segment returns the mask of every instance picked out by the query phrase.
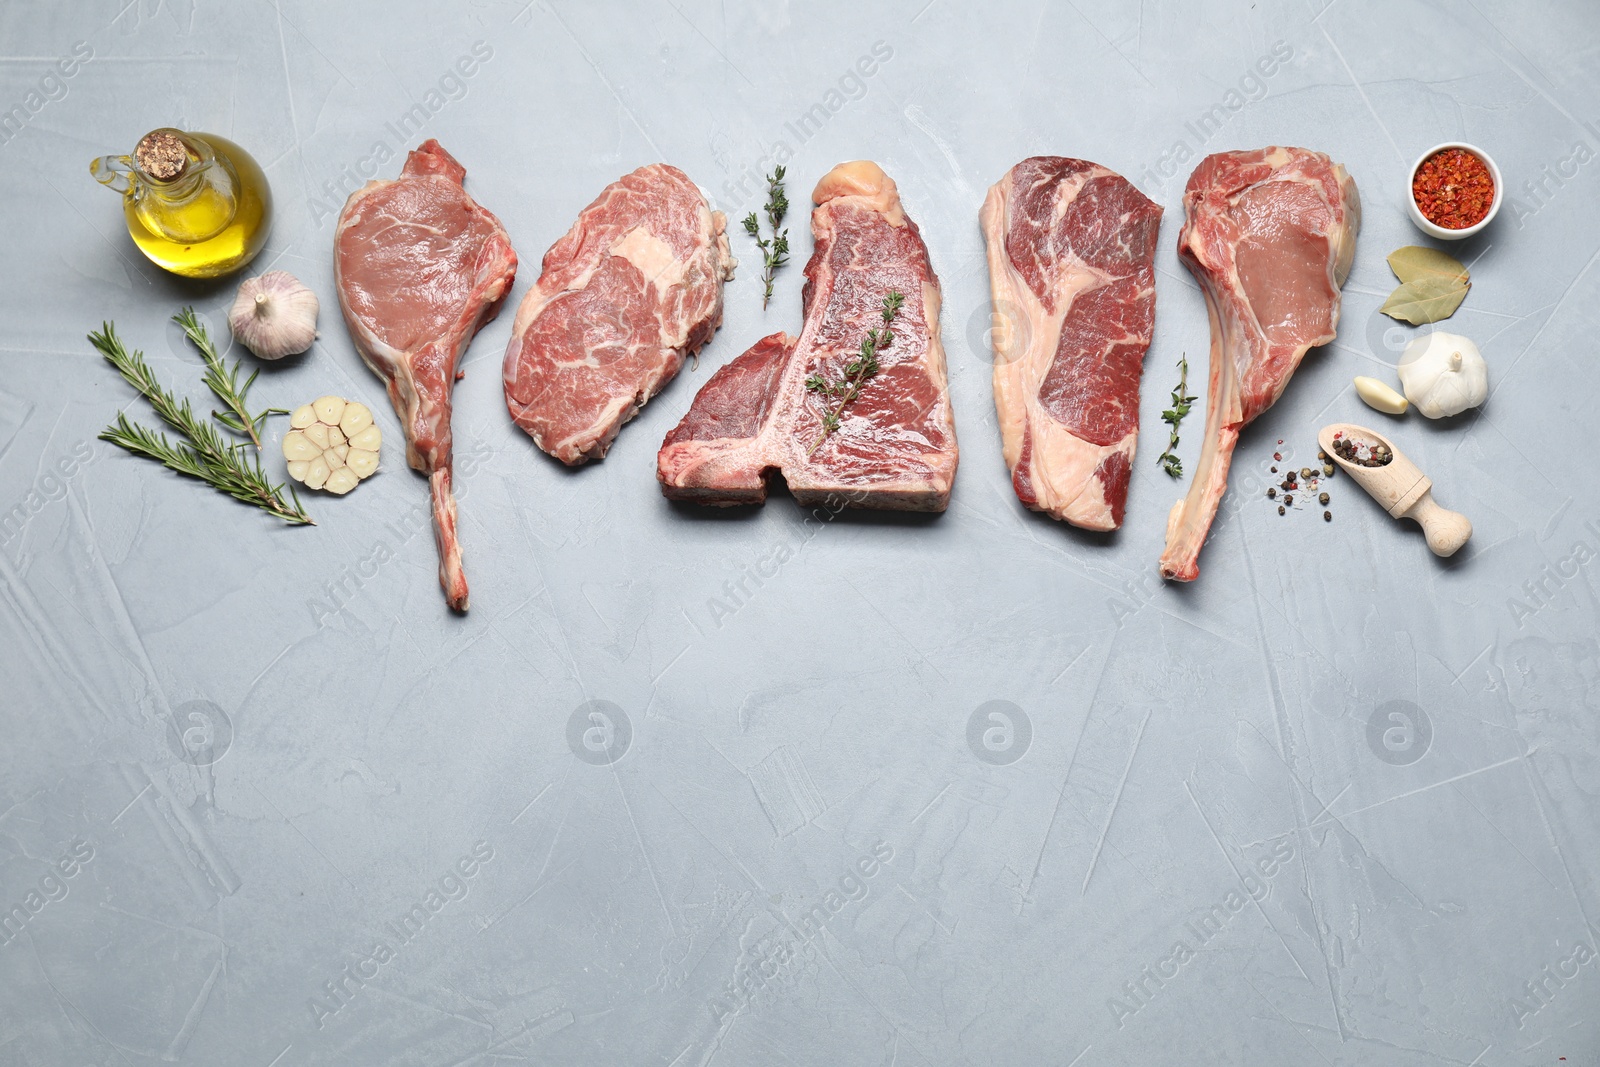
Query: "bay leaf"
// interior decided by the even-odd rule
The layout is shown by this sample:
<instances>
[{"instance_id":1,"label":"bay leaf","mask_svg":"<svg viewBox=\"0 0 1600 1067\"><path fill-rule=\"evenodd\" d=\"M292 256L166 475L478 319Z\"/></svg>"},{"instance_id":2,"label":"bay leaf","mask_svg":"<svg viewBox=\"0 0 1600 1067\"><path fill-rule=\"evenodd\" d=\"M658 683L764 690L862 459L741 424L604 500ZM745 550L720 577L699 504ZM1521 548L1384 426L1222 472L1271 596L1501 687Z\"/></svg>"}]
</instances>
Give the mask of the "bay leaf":
<instances>
[{"instance_id":1,"label":"bay leaf","mask_svg":"<svg viewBox=\"0 0 1600 1067\"><path fill-rule=\"evenodd\" d=\"M1450 317L1461 304L1471 285L1454 277L1434 274L1422 276L1403 284L1394 290L1379 310L1392 318L1416 325L1428 324Z\"/></svg>"},{"instance_id":2,"label":"bay leaf","mask_svg":"<svg viewBox=\"0 0 1600 1067\"><path fill-rule=\"evenodd\" d=\"M1406 246L1396 250L1386 258L1397 278L1403 283L1409 283L1428 277L1446 277L1464 284L1470 282L1467 268L1456 259L1436 249L1423 246Z\"/></svg>"}]
</instances>

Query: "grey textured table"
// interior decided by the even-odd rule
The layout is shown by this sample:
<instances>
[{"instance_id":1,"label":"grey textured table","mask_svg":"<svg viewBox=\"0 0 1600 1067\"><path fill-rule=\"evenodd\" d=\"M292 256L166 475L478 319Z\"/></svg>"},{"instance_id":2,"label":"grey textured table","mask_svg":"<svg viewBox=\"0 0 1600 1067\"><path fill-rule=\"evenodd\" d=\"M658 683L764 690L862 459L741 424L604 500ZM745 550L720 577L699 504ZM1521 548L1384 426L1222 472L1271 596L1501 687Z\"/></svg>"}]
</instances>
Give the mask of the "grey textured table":
<instances>
[{"instance_id":1,"label":"grey textured table","mask_svg":"<svg viewBox=\"0 0 1600 1067\"><path fill-rule=\"evenodd\" d=\"M0 184L10 248L0 265L0 907L0 1063L9 1065L612 1064L1592 1064L1600 1062L1600 676L1595 588L1600 512L1586 485L1593 468L1600 14L1591 2L911 2L370 3L16 0L0 11ZM833 162L870 156L896 179L938 267L962 462L949 512L935 519L803 513L781 492L762 509L718 516L668 505L653 482L653 454L710 372L769 330L796 328L808 227L796 212L796 257L763 315L746 238L721 333L596 465L570 473L543 457L506 417L498 375L510 314L479 336L454 397L463 540L473 610L452 618L438 590L422 480L402 467L397 422L339 322L331 282L331 221L347 189L434 135L468 167L468 189L505 222L522 257L518 301L546 249L607 181L658 158L685 168L735 218L757 204L761 171L787 156L796 204ZM255 269L287 268L323 296L322 338L309 355L263 371L254 398L290 407L331 391L371 404L387 437L383 473L346 499L309 498L319 526L293 530L95 440L131 393L83 340L105 318L202 404L198 361L165 319L190 302L221 335L234 284L186 285L145 263L85 165L164 123L223 133L258 154L277 193L277 226ZM1136 474L1122 532L1090 537L1022 510L1004 476L989 386L987 280L976 216L985 188L1022 156L1081 155L1120 170L1166 206ZM1167 509L1183 490L1156 467L1160 418L1182 352L1204 386L1206 313L1174 251L1182 183L1199 154L1269 143L1306 144L1345 163L1362 188L1365 219L1337 343L1310 356L1282 398L1243 438L1230 494L1190 587L1162 586L1155 573ZM1261 473L1277 446L1299 467L1328 420L1382 421L1353 397L1353 373L1385 375L1411 330L1380 316L1390 249L1421 240L1402 212L1405 168L1429 144L1461 137L1494 152L1518 201L1464 249L1476 285L1449 326L1483 345L1494 391L1482 412L1448 423L1384 422L1477 530L1461 557L1444 563L1343 479L1332 484L1334 522L1268 505ZM1197 412L1178 452L1192 462L1201 434Z\"/></svg>"}]
</instances>

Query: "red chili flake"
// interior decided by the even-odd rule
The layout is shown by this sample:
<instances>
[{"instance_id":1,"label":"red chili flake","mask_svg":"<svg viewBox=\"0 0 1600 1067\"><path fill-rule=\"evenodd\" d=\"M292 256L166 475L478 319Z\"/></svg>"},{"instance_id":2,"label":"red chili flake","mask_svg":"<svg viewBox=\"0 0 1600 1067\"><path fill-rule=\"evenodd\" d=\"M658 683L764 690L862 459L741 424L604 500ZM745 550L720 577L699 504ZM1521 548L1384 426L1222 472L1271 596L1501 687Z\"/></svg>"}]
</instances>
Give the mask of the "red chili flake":
<instances>
[{"instance_id":1,"label":"red chili flake","mask_svg":"<svg viewBox=\"0 0 1600 1067\"><path fill-rule=\"evenodd\" d=\"M1417 169L1412 182L1413 196L1420 211L1431 222L1446 229L1463 229L1477 224L1487 215L1494 201L1495 189L1492 175L1487 166L1479 157L1462 149L1446 148L1432 154Z\"/></svg>"}]
</instances>

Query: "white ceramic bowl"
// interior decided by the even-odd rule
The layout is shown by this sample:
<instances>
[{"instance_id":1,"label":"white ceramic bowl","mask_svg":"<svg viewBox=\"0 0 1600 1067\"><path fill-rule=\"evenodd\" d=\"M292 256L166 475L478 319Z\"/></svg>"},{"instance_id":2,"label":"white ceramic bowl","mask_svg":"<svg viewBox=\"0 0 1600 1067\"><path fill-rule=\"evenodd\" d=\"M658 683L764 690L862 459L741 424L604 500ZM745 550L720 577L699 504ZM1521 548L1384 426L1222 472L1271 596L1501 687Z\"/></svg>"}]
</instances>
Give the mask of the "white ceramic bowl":
<instances>
[{"instance_id":1,"label":"white ceramic bowl","mask_svg":"<svg viewBox=\"0 0 1600 1067\"><path fill-rule=\"evenodd\" d=\"M1425 233L1433 237L1444 240L1458 240L1473 236L1490 224L1496 216L1504 199L1504 183L1498 166L1487 153L1473 145L1461 142L1446 142L1432 147L1422 153L1408 172L1405 194L1410 216L1415 225ZM1427 159L1440 150L1452 148L1463 150L1475 156L1485 164L1490 172L1494 185L1494 195L1489 211L1482 220L1470 227L1455 229L1442 227L1432 222L1425 217L1418 206L1412 193L1413 183L1416 173Z\"/></svg>"}]
</instances>

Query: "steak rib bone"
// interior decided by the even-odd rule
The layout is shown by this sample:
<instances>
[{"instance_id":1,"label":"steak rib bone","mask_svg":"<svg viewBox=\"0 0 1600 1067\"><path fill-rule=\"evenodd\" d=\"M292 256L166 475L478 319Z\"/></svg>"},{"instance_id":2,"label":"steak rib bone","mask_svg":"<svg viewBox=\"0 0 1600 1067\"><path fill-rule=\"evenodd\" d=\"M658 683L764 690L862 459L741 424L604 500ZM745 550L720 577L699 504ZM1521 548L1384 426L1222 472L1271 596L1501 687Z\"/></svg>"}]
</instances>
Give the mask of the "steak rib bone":
<instances>
[{"instance_id":1,"label":"steak rib bone","mask_svg":"<svg viewBox=\"0 0 1600 1067\"><path fill-rule=\"evenodd\" d=\"M442 588L451 607L464 612L469 602L457 533L457 510L453 490L451 395L462 354L479 329L493 319L514 281L517 259L503 226L464 191L465 169L432 138L410 153L398 180L369 182L350 196L340 214L335 236L335 281L345 321L363 361L382 379L405 433L408 464L428 477Z\"/></svg>"},{"instance_id":2,"label":"steak rib bone","mask_svg":"<svg viewBox=\"0 0 1600 1067\"><path fill-rule=\"evenodd\" d=\"M1163 578L1189 582L1198 576L1198 557L1226 489L1228 471L1240 431L1277 400L1308 349L1334 340L1340 309L1340 289L1351 266L1360 219L1359 195L1353 180L1324 154L1300 148L1272 147L1215 154L1201 161L1189 179L1184 196L1185 224L1179 240L1179 256L1199 283L1206 299L1211 333L1210 364L1205 437L1188 495L1171 509L1160 567Z\"/></svg>"}]
</instances>

